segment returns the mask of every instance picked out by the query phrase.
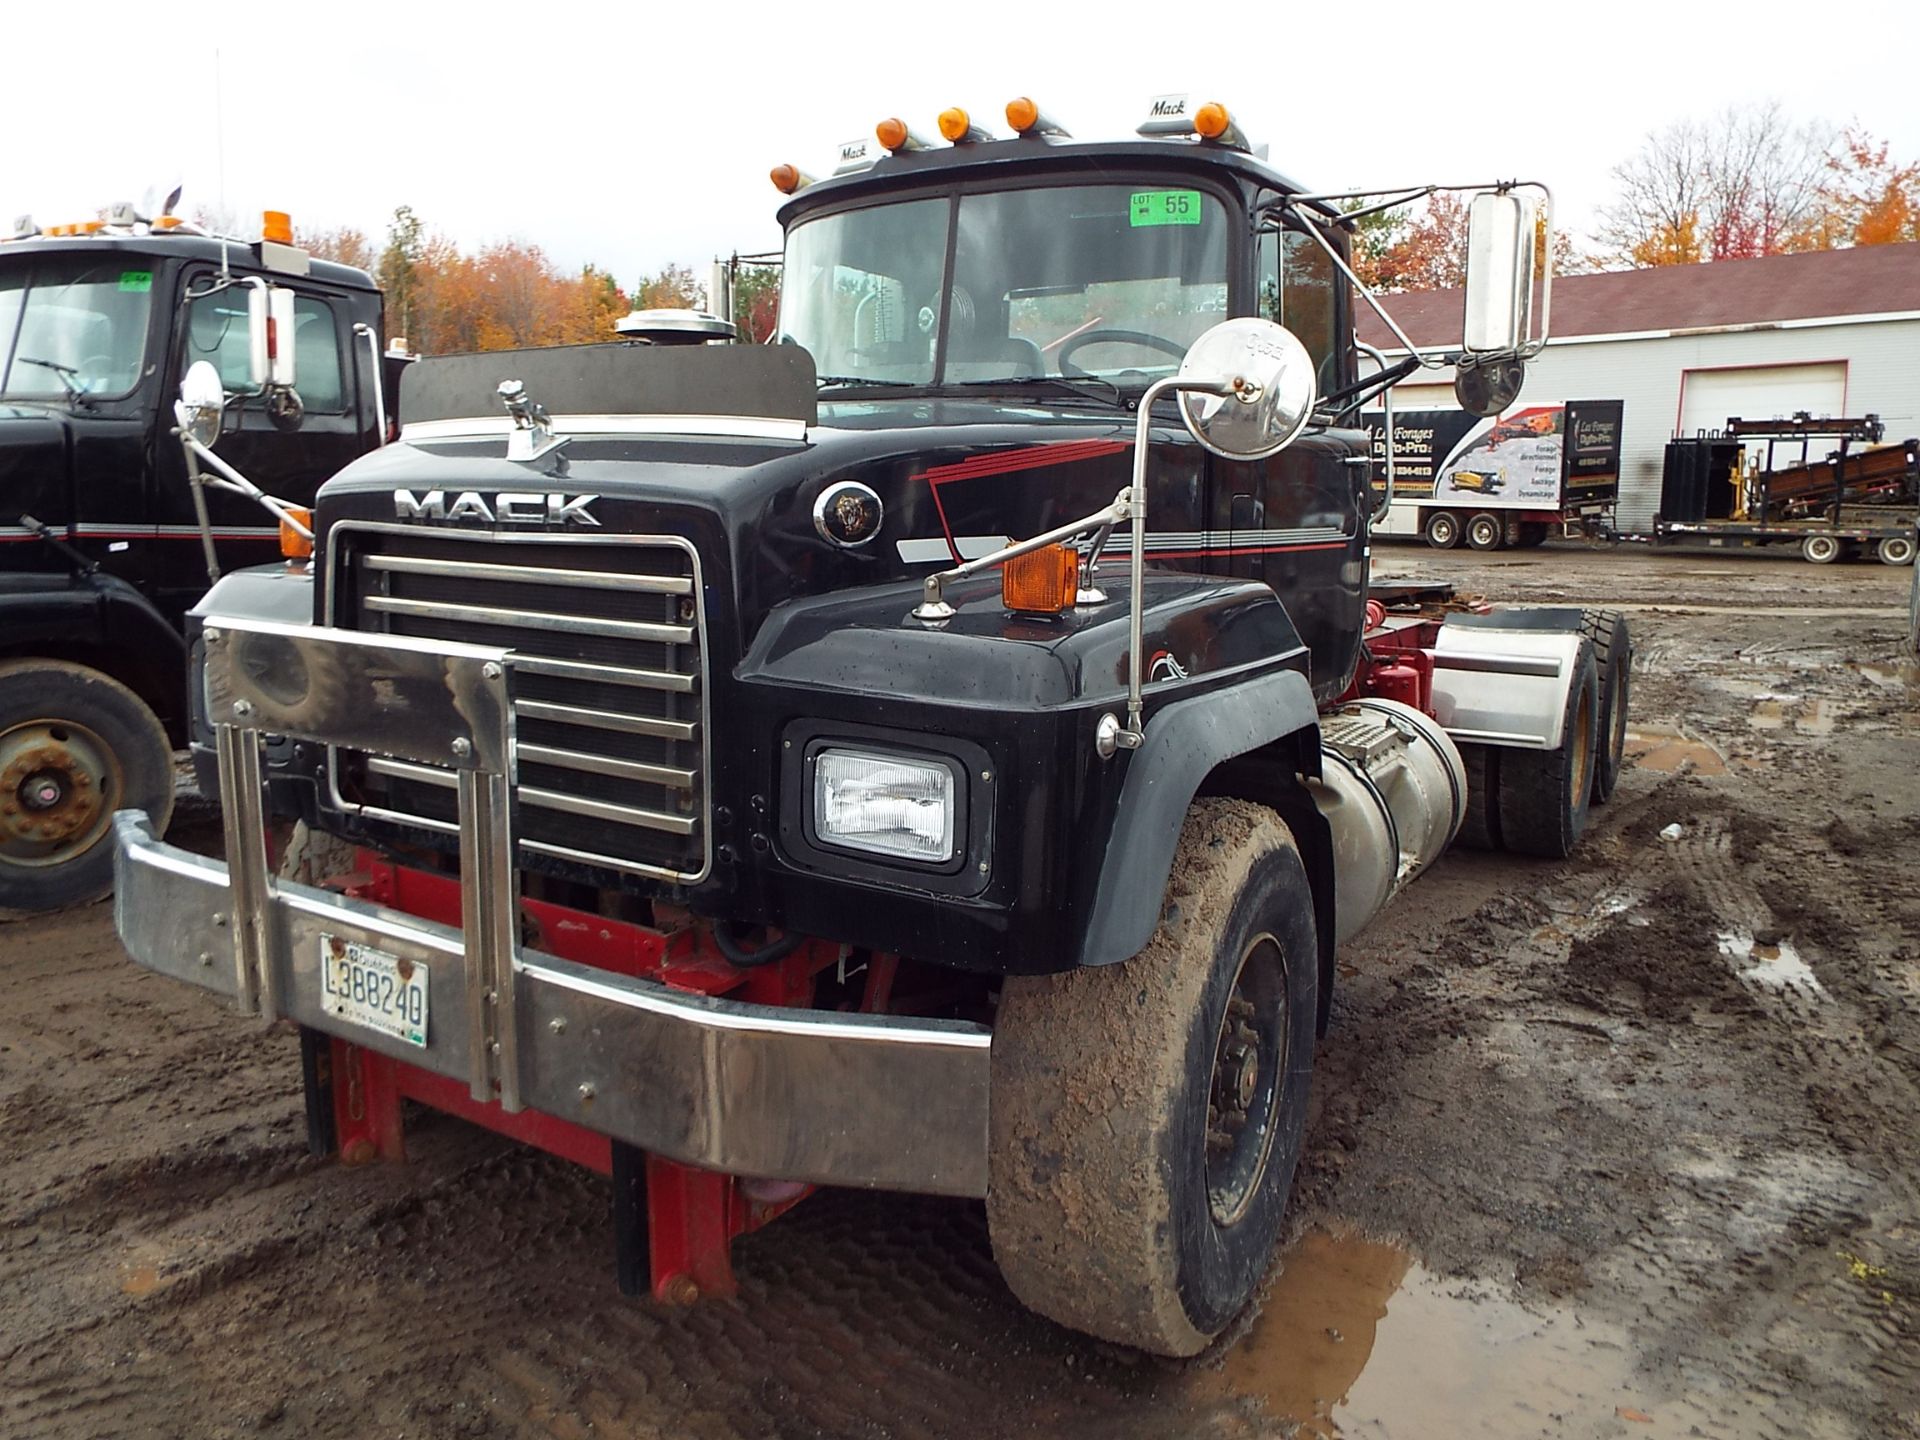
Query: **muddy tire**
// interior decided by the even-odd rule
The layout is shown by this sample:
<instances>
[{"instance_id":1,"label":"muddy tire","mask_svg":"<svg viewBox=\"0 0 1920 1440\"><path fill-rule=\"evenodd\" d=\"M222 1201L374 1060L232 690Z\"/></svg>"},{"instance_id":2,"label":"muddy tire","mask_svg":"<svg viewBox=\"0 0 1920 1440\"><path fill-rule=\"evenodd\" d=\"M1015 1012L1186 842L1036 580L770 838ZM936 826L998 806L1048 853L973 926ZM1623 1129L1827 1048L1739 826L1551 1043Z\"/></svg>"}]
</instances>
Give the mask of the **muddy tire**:
<instances>
[{"instance_id":1,"label":"muddy tire","mask_svg":"<svg viewBox=\"0 0 1920 1440\"><path fill-rule=\"evenodd\" d=\"M1816 534L1805 537L1801 547L1803 559L1811 564L1822 565L1835 563L1844 555L1844 547L1839 539L1830 535Z\"/></svg>"},{"instance_id":2,"label":"muddy tire","mask_svg":"<svg viewBox=\"0 0 1920 1440\"><path fill-rule=\"evenodd\" d=\"M1563 716L1561 744L1552 751L1506 748L1499 757L1497 783L1500 836L1504 848L1513 853L1559 859L1570 855L1588 823L1599 740L1599 681L1593 646L1583 642Z\"/></svg>"},{"instance_id":3,"label":"muddy tire","mask_svg":"<svg viewBox=\"0 0 1920 1440\"><path fill-rule=\"evenodd\" d=\"M1192 806L1182 831L1159 927L1144 951L1123 964L1006 981L993 1034L989 1223L994 1255L1012 1290L1028 1307L1076 1330L1163 1355L1194 1355L1246 1305L1269 1266L1304 1134L1319 992L1315 915L1305 871L1290 831L1273 811L1241 800L1206 799Z\"/></svg>"},{"instance_id":4,"label":"muddy tire","mask_svg":"<svg viewBox=\"0 0 1920 1440\"><path fill-rule=\"evenodd\" d=\"M1907 536L1894 536L1881 539L1875 549L1876 557L1882 564L1894 567L1903 567L1914 563L1916 551L1915 538Z\"/></svg>"},{"instance_id":5,"label":"muddy tire","mask_svg":"<svg viewBox=\"0 0 1920 1440\"><path fill-rule=\"evenodd\" d=\"M1498 550L1504 547L1506 539L1506 528L1501 518L1490 512L1480 512L1470 517L1465 524L1464 533L1466 542L1471 549L1484 552Z\"/></svg>"},{"instance_id":6,"label":"muddy tire","mask_svg":"<svg viewBox=\"0 0 1920 1440\"><path fill-rule=\"evenodd\" d=\"M1452 512L1443 510L1433 510L1428 513L1423 528L1424 538L1431 547L1440 550L1450 550L1458 546L1461 539L1461 526L1458 516Z\"/></svg>"},{"instance_id":7,"label":"muddy tire","mask_svg":"<svg viewBox=\"0 0 1920 1440\"><path fill-rule=\"evenodd\" d=\"M1599 717L1592 797L1594 803L1606 803L1613 794L1622 768L1630 702L1632 649L1628 626L1620 612L1598 610L1586 612L1583 629L1592 644L1599 681Z\"/></svg>"},{"instance_id":8,"label":"muddy tire","mask_svg":"<svg viewBox=\"0 0 1920 1440\"><path fill-rule=\"evenodd\" d=\"M157 833L163 833L174 808L172 749L159 719L132 690L103 673L76 663L42 658L0 662L0 911L41 912L97 900L112 891L113 876L112 814L130 807L147 811Z\"/></svg>"},{"instance_id":9,"label":"muddy tire","mask_svg":"<svg viewBox=\"0 0 1920 1440\"><path fill-rule=\"evenodd\" d=\"M1464 741L1458 745L1467 775L1467 795L1464 819L1455 842L1472 849L1496 851L1501 848L1498 802L1497 780L1500 751L1494 747Z\"/></svg>"}]
</instances>

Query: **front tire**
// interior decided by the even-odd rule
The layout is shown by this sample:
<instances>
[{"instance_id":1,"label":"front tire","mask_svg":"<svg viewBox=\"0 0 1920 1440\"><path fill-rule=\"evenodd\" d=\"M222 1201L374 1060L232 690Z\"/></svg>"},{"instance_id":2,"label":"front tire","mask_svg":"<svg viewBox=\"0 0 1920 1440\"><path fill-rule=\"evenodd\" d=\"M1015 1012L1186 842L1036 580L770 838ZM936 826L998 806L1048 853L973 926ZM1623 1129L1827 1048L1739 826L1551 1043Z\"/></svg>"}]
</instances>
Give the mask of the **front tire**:
<instances>
[{"instance_id":1,"label":"front tire","mask_svg":"<svg viewBox=\"0 0 1920 1440\"><path fill-rule=\"evenodd\" d=\"M1030 1308L1073 1329L1163 1355L1196 1354L1247 1304L1269 1266L1304 1135L1318 999L1318 944L1311 890L1292 834L1273 811L1245 801L1207 798L1188 811L1159 926L1145 950L1123 964L1006 981L992 1043L991 1169L987 1208L994 1255L1014 1294Z\"/></svg>"},{"instance_id":2,"label":"front tire","mask_svg":"<svg viewBox=\"0 0 1920 1440\"><path fill-rule=\"evenodd\" d=\"M1500 518L1490 512L1481 512L1472 516L1466 523L1465 536L1468 546L1477 551L1494 551L1502 548L1505 542L1505 526Z\"/></svg>"},{"instance_id":3,"label":"front tire","mask_svg":"<svg viewBox=\"0 0 1920 1440\"><path fill-rule=\"evenodd\" d=\"M1618 611L1597 610L1585 612L1583 629L1592 644L1599 681L1598 743L1594 766L1593 803L1606 803L1614 792L1623 765L1631 685L1631 641L1626 621Z\"/></svg>"},{"instance_id":4,"label":"front tire","mask_svg":"<svg viewBox=\"0 0 1920 1440\"><path fill-rule=\"evenodd\" d=\"M24 659L0 663L0 911L42 912L90 902L111 892L113 880L112 814L127 807L147 811L157 834L165 831L175 803L172 752L164 729L150 708L124 684L90 667L60 660Z\"/></svg>"}]
</instances>

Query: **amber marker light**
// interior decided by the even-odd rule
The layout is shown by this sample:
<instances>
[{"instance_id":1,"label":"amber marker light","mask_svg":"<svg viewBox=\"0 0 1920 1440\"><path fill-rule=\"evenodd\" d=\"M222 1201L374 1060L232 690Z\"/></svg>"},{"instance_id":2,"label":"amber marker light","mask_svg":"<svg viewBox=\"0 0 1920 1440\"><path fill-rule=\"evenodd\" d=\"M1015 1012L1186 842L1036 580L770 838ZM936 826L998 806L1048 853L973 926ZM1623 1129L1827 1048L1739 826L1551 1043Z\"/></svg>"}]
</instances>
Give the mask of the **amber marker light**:
<instances>
[{"instance_id":1,"label":"amber marker light","mask_svg":"<svg viewBox=\"0 0 1920 1440\"><path fill-rule=\"evenodd\" d=\"M889 151L896 151L906 146L909 138L909 131L905 122L897 117L890 117L880 122L876 127L875 134L880 144Z\"/></svg>"},{"instance_id":2,"label":"amber marker light","mask_svg":"<svg viewBox=\"0 0 1920 1440\"><path fill-rule=\"evenodd\" d=\"M269 210L262 213L262 239L267 242L290 246L294 243L290 216L285 212Z\"/></svg>"},{"instance_id":3,"label":"amber marker light","mask_svg":"<svg viewBox=\"0 0 1920 1440\"><path fill-rule=\"evenodd\" d=\"M937 122L940 133L947 141L958 144L966 140L972 127L968 112L962 107L951 107L941 111Z\"/></svg>"},{"instance_id":4,"label":"amber marker light","mask_svg":"<svg viewBox=\"0 0 1920 1440\"><path fill-rule=\"evenodd\" d=\"M286 506L288 514L309 532L304 535L284 518L279 523L279 542L282 555L289 560L299 560L311 558L314 548L311 532L313 527L311 511L305 507Z\"/></svg>"},{"instance_id":5,"label":"amber marker light","mask_svg":"<svg viewBox=\"0 0 1920 1440\"><path fill-rule=\"evenodd\" d=\"M105 227L105 222L97 220L89 220L82 223L79 228L81 234L91 235L101 232Z\"/></svg>"},{"instance_id":6,"label":"amber marker light","mask_svg":"<svg viewBox=\"0 0 1920 1440\"><path fill-rule=\"evenodd\" d=\"M773 167L770 173L770 178L775 188L784 194L793 194L804 184L804 178L795 166L790 164L781 164Z\"/></svg>"},{"instance_id":7,"label":"amber marker light","mask_svg":"<svg viewBox=\"0 0 1920 1440\"><path fill-rule=\"evenodd\" d=\"M1022 96L1008 102L1005 113L1008 124L1016 133L1025 134L1033 130L1040 123L1040 112L1036 102L1030 98Z\"/></svg>"},{"instance_id":8,"label":"amber marker light","mask_svg":"<svg viewBox=\"0 0 1920 1440\"><path fill-rule=\"evenodd\" d=\"M1002 601L1007 609L1024 613L1058 614L1071 607L1077 594L1079 555L1073 547L1053 544L1010 560L1002 566Z\"/></svg>"},{"instance_id":9,"label":"amber marker light","mask_svg":"<svg viewBox=\"0 0 1920 1440\"><path fill-rule=\"evenodd\" d=\"M1201 137L1211 140L1216 140L1226 133L1231 123L1231 118L1225 106L1215 102L1209 102L1199 107L1194 116L1194 129Z\"/></svg>"}]
</instances>

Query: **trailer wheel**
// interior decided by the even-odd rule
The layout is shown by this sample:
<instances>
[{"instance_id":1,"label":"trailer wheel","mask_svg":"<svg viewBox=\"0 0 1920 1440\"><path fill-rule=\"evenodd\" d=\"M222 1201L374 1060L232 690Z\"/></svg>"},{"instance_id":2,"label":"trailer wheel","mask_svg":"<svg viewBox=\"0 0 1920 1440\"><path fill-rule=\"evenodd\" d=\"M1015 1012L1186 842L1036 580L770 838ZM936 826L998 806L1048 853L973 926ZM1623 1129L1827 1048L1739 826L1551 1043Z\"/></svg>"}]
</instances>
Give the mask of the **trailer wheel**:
<instances>
[{"instance_id":1,"label":"trailer wheel","mask_svg":"<svg viewBox=\"0 0 1920 1440\"><path fill-rule=\"evenodd\" d=\"M1804 538L1801 546L1803 559L1812 564L1823 565L1834 563L1843 553L1843 546L1836 537L1815 533Z\"/></svg>"},{"instance_id":2,"label":"trailer wheel","mask_svg":"<svg viewBox=\"0 0 1920 1440\"><path fill-rule=\"evenodd\" d=\"M159 719L129 688L101 672L66 660L27 659L0 663L0 910L45 911L97 900L113 889L112 813L121 808L139 808L150 814L157 834L164 831L174 808L172 751Z\"/></svg>"},{"instance_id":3,"label":"trailer wheel","mask_svg":"<svg viewBox=\"0 0 1920 1440\"><path fill-rule=\"evenodd\" d=\"M1604 804L1614 792L1623 763L1631 687L1631 641L1626 621L1618 611L1596 610L1585 612L1583 629L1592 643L1599 683L1598 742L1595 759L1592 800Z\"/></svg>"},{"instance_id":4,"label":"trailer wheel","mask_svg":"<svg viewBox=\"0 0 1920 1440\"><path fill-rule=\"evenodd\" d=\"M1451 550L1459 544L1461 537L1461 528L1458 516L1452 512L1444 510L1433 510L1428 512L1424 527L1424 536L1431 547L1441 550Z\"/></svg>"},{"instance_id":5,"label":"trailer wheel","mask_svg":"<svg viewBox=\"0 0 1920 1440\"><path fill-rule=\"evenodd\" d=\"M1465 538L1470 548L1479 551L1493 551L1502 548L1505 541L1505 526L1499 517L1489 512L1479 512L1466 521Z\"/></svg>"},{"instance_id":6,"label":"trailer wheel","mask_svg":"<svg viewBox=\"0 0 1920 1440\"><path fill-rule=\"evenodd\" d=\"M1500 754L1499 748L1462 741L1459 746L1467 778L1467 794L1464 818L1456 840L1462 845L1477 850L1494 851L1501 848L1498 802L1498 769Z\"/></svg>"},{"instance_id":7,"label":"trailer wheel","mask_svg":"<svg viewBox=\"0 0 1920 1440\"><path fill-rule=\"evenodd\" d=\"M1551 858L1564 858L1572 852L1587 824L1594 785L1594 769L1600 742L1598 673L1592 644L1582 644L1574 682L1569 688L1563 720L1561 745L1550 751L1507 748L1499 758L1497 779L1500 839L1509 852Z\"/></svg>"},{"instance_id":8,"label":"trailer wheel","mask_svg":"<svg viewBox=\"0 0 1920 1440\"><path fill-rule=\"evenodd\" d=\"M1912 537L1894 536L1881 539L1876 548L1876 556L1882 564L1895 567L1911 565L1915 561L1916 543Z\"/></svg>"},{"instance_id":9,"label":"trailer wheel","mask_svg":"<svg viewBox=\"0 0 1920 1440\"><path fill-rule=\"evenodd\" d=\"M1145 950L1124 964L1006 980L993 1033L989 1226L995 1258L1013 1291L1029 1308L1073 1329L1163 1355L1194 1355L1245 1306L1268 1268L1304 1135L1318 993L1316 922L1306 873L1290 831L1273 811L1244 801L1208 798L1193 805L1183 828L1159 927Z\"/></svg>"},{"instance_id":10,"label":"trailer wheel","mask_svg":"<svg viewBox=\"0 0 1920 1440\"><path fill-rule=\"evenodd\" d=\"M1519 545L1524 548L1536 548L1544 544L1549 537L1549 526L1544 522L1521 522Z\"/></svg>"}]
</instances>

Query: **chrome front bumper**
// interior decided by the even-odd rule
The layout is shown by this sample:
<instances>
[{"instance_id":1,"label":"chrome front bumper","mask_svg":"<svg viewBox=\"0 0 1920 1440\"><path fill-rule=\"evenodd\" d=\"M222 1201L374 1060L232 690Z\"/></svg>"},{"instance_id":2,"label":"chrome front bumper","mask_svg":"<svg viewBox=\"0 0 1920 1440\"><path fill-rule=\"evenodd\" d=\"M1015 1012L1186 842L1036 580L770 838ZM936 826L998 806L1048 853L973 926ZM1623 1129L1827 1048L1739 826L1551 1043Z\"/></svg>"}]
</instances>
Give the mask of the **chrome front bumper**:
<instances>
[{"instance_id":1,"label":"chrome front bumper","mask_svg":"<svg viewBox=\"0 0 1920 1440\"><path fill-rule=\"evenodd\" d=\"M990 1032L961 1022L787 1009L695 996L519 947L511 829L511 652L259 622L209 621L208 682L220 753L228 865L159 842L144 812L116 814L116 929L136 963L231 998L241 1013L284 1018L467 1084L474 1099L541 1111L684 1163L742 1175L976 1197L986 1194ZM272 878L265 860L258 738L262 730L459 768L464 922L460 930L326 890ZM328 1014L322 1004L322 948L339 941L364 944L427 968L429 1031L423 1048Z\"/></svg>"}]
</instances>

